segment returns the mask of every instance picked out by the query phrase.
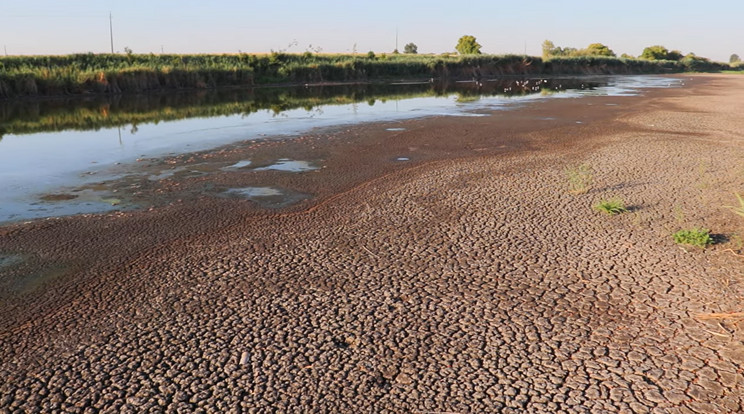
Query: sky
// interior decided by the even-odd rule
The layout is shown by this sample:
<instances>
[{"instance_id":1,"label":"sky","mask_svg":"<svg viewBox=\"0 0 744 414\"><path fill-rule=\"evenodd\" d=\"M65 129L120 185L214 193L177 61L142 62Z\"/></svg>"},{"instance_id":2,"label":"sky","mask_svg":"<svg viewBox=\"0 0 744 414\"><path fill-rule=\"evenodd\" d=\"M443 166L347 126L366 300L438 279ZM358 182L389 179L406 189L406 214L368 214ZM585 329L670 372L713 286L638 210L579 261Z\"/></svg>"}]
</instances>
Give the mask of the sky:
<instances>
[{"instance_id":1,"label":"sky","mask_svg":"<svg viewBox=\"0 0 744 414\"><path fill-rule=\"evenodd\" d=\"M744 57L744 0L626 0L622 1L582 0L448 0L260 0L0 0L0 52L10 55L63 54L83 52L110 53L109 13L112 17L114 51L123 52L126 47L137 53L261 53L270 51L340 53L390 52L397 47L402 51L405 44L413 42L421 53L454 52L458 37L472 34L482 46L482 53L540 55L542 41L551 40L556 46L582 48L592 43L604 43L619 55L624 52L637 57L646 46L659 45L719 61L727 61L733 52Z\"/></svg>"}]
</instances>

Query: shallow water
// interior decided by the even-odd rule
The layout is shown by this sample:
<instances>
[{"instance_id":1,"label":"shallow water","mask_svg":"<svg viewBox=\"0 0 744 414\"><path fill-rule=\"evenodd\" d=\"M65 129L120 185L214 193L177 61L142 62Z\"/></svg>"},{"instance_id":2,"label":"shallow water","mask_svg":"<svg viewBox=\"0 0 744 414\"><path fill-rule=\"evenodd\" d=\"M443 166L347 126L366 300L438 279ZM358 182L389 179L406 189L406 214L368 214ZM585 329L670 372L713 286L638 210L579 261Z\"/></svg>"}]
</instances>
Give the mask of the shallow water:
<instances>
[{"instance_id":1,"label":"shallow water","mask_svg":"<svg viewBox=\"0 0 744 414\"><path fill-rule=\"evenodd\" d=\"M98 183L116 178L128 163L135 171L137 161L210 149L235 142L292 136L317 128L368 122L400 120L431 116L488 116L489 111L510 109L534 100L579 98L583 96L627 96L641 93L644 88L677 87L683 82L678 79L649 76L627 76L623 77L602 77L502 80L457 83L453 85L410 84L386 87L381 92L368 85L361 91L349 87L291 90L281 89L256 92L234 91L223 95L200 92L195 96L183 94L179 98L164 96L129 98L111 102L58 103L27 108L22 104L4 103L0 112L0 171L0 223L73 214L102 212L135 207L110 201L117 195L88 189ZM290 172L303 172L318 168L306 161L282 159L272 165L254 169ZM175 167L150 176L149 180L161 180L186 171ZM242 160L221 170L246 170L252 165L250 160ZM56 194L71 194L76 197L49 197ZM404 128L388 128L387 131L400 131Z\"/></svg>"},{"instance_id":2,"label":"shallow water","mask_svg":"<svg viewBox=\"0 0 744 414\"><path fill-rule=\"evenodd\" d=\"M0 269L14 265L23 261L23 259L21 256L17 255L4 254L0 254Z\"/></svg>"},{"instance_id":3,"label":"shallow water","mask_svg":"<svg viewBox=\"0 0 744 414\"><path fill-rule=\"evenodd\" d=\"M223 195L230 198L240 198L249 200L265 208L280 208L290 206L308 198L308 195L281 188L273 187L246 187L242 188L232 188L225 191Z\"/></svg>"},{"instance_id":4,"label":"shallow water","mask_svg":"<svg viewBox=\"0 0 744 414\"><path fill-rule=\"evenodd\" d=\"M254 171L263 171L270 170L290 172L300 172L313 171L319 168L306 161L301 161L285 159L282 159L273 164L265 167L255 168Z\"/></svg>"},{"instance_id":5,"label":"shallow water","mask_svg":"<svg viewBox=\"0 0 744 414\"><path fill-rule=\"evenodd\" d=\"M222 170L235 170L247 167L251 165L253 161L247 160L242 160L232 165L225 167L222 168Z\"/></svg>"}]
</instances>

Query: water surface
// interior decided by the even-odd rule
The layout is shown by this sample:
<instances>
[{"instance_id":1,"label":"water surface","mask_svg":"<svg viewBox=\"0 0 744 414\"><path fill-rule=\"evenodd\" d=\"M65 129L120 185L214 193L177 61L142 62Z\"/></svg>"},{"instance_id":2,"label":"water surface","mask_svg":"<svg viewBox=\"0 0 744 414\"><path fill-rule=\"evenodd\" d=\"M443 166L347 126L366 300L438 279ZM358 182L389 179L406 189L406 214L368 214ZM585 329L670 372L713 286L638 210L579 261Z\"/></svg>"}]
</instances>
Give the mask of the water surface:
<instances>
[{"instance_id":1,"label":"water surface","mask_svg":"<svg viewBox=\"0 0 744 414\"><path fill-rule=\"evenodd\" d=\"M675 87L683 84L681 79L653 76L625 76L619 77L544 78L476 81L451 83L417 83L401 85L375 85L234 90L160 95L0 103L0 220L5 222L83 213L93 213L135 207L117 202L119 196L97 188L97 183L121 177L123 170L136 170L138 161L210 149L241 141L255 141L293 136L318 128L378 121L390 121L432 116L488 116L489 111L511 109L534 100L580 98L584 96L625 96L639 94L646 88ZM223 171L271 170L289 173L311 172L317 166L305 160L281 159L270 165L254 168L251 159L223 167ZM189 172L184 166L149 175L149 179L156 181ZM387 128L391 132L405 130L401 128Z\"/></svg>"}]
</instances>

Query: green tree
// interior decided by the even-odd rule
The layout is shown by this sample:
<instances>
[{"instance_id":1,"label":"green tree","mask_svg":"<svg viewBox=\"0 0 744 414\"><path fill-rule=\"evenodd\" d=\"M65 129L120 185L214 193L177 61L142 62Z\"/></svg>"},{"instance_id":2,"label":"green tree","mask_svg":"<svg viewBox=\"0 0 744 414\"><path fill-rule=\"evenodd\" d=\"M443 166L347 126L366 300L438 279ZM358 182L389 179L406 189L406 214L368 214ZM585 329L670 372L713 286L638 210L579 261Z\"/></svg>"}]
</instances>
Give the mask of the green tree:
<instances>
[{"instance_id":1,"label":"green tree","mask_svg":"<svg viewBox=\"0 0 744 414\"><path fill-rule=\"evenodd\" d=\"M596 56L608 56L613 57L617 55L607 46L603 44L599 43L593 43L588 46L583 52L587 55Z\"/></svg>"},{"instance_id":2,"label":"green tree","mask_svg":"<svg viewBox=\"0 0 744 414\"><path fill-rule=\"evenodd\" d=\"M621 56L621 58L626 59L635 59L635 57L626 53L623 53Z\"/></svg>"},{"instance_id":3,"label":"green tree","mask_svg":"<svg viewBox=\"0 0 744 414\"><path fill-rule=\"evenodd\" d=\"M404 53L407 54L417 54L417 45L416 45L413 43L409 43L404 46Z\"/></svg>"},{"instance_id":4,"label":"green tree","mask_svg":"<svg viewBox=\"0 0 744 414\"><path fill-rule=\"evenodd\" d=\"M547 59L552 56L555 56L556 48L555 44L551 41L549 40L545 40L542 44L542 57L543 59Z\"/></svg>"},{"instance_id":5,"label":"green tree","mask_svg":"<svg viewBox=\"0 0 744 414\"><path fill-rule=\"evenodd\" d=\"M729 63L733 64L742 62L741 61L741 59L739 55L737 54L733 54L730 56Z\"/></svg>"},{"instance_id":6,"label":"green tree","mask_svg":"<svg viewBox=\"0 0 744 414\"><path fill-rule=\"evenodd\" d=\"M678 61L683 58L683 56L681 52L677 50L672 50L674 51L670 51L667 55L666 60L673 60Z\"/></svg>"},{"instance_id":7,"label":"green tree","mask_svg":"<svg viewBox=\"0 0 744 414\"><path fill-rule=\"evenodd\" d=\"M482 46L478 44L475 37L470 35L465 35L460 38L455 48L459 54L463 55L474 54L481 54L480 50Z\"/></svg>"},{"instance_id":8,"label":"green tree","mask_svg":"<svg viewBox=\"0 0 744 414\"><path fill-rule=\"evenodd\" d=\"M677 61L683 58L682 52L676 50L670 51L664 47L659 45L654 46L646 47L640 57L641 59L654 60L675 60Z\"/></svg>"},{"instance_id":9,"label":"green tree","mask_svg":"<svg viewBox=\"0 0 744 414\"><path fill-rule=\"evenodd\" d=\"M698 56L693 53L689 53L689 54L680 59L680 62L686 66L688 70L697 71L706 71L715 70L715 65L711 65L710 59L704 57Z\"/></svg>"}]
</instances>

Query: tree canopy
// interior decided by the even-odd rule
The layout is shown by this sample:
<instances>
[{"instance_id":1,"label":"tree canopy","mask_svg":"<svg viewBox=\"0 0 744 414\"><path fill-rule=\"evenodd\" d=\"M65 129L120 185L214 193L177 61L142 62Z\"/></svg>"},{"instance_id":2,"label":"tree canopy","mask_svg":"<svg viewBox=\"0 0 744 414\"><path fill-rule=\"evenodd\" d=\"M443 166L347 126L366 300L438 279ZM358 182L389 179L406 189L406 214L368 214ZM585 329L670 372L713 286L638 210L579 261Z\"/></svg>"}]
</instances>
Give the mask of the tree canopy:
<instances>
[{"instance_id":1,"label":"tree canopy","mask_svg":"<svg viewBox=\"0 0 744 414\"><path fill-rule=\"evenodd\" d=\"M594 56L608 56L612 57L616 56L614 52L607 46L603 44L599 43L593 43L588 46L584 51L585 51L587 55Z\"/></svg>"},{"instance_id":2,"label":"tree canopy","mask_svg":"<svg viewBox=\"0 0 744 414\"><path fill-rule=\"evenodd\" d=\"M406 44L404 47L404 53L407 54L417 54L417 45L411 42L411 43Z\"/></svg>"},{"instance_id":3,"label":"tree canopy","mask_svg":"<svg viewBox=\"0 0 744 414\"><path fill-rule=\"evenodd\" d=\"M729 63L733 63L732 64L741 62L741 59L739 55L734 53L730 56Z\"/></svg>"},{"instance_id":4,"label":"tree canopy","mask_svg":"<svg viewBox=\"0 0 744 414\"><path fill-rule=\"evenodd\" d=\"M672 60L677 61L681 60L683 56L681 52L676 50L670 51L663 46L659 45L645 47L640 57L641 59L654 60Z\"/></svg>"},{"instance_id":5,"label":"tree canopy","mask_svg":"<svg viewBox=\"0 0 744 414\"><path fill-rule=\"evenodd\" d=\"M592 43L586 48L582 49L578 49L570 47L559 47L549 40L545 40L542 45L542 55L543 59L547 59L551 57L565 57L588 56L609 56L613 57L617 55L606 45L599 43Z\"/></svg>"},{"instance_id":6,"label":"tree canopy","mask_svg":"<svg viewBox=\"0 0 744 414\"><path fill-rule=\"evenodd\" d=\"M455 48L459 54L463 55L474 54L481 54L480 50L482 46L478 44L475 37L470 35L465 35L460 38Z\"/></svg>"}]
</instances>

